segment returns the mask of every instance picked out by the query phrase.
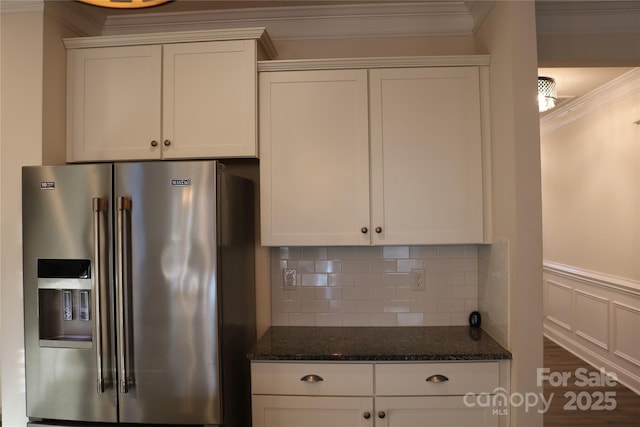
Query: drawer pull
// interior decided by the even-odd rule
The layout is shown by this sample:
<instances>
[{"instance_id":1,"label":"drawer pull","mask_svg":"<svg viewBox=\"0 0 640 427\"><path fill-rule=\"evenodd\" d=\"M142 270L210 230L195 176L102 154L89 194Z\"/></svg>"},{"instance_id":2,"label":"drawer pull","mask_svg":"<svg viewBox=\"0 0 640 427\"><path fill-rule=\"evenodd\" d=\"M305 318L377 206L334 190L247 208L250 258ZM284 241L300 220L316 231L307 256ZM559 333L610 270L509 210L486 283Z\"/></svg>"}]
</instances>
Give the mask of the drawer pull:
<instances>
[{"instance_id":1,"label":"drawer pull","mask_svg":"<svg viewBox=\"0 0 640 427\"><path fill-rule=\"evenodd\" d=\"M377 415L378 415L378 418L383 419L386 417L386 413L383 411L379 411Z\"/></svg>"},{"instance_id":2,"label":"drawer pull","mask_svg":"<svg viewBox=\"0 0 640 427\"><path fill-rule=\"evenodd\" d=\"M443 375L439 374L434 374L436 375L432 375L427 378L426 379L427 382L438 383L445 382L449 380L449 378Z\"/></svg>"},{"instance_id":3,"label":"drawer pull","mask_svg":"<svg viewBox=\"0 0 640 427\"><path fill-rule=\"evenodd\" d=\"M309 383L313 383L322 382L323 380L323 378L321 376L314 374L309 374L304 376L299 380Z\"/></svg>"},{"instance_id":4,"label":"drawer pull","mask_svg":"<svg viewBox=\"0 0 640 427\"><path fill-rule=\"evenodd\" d=\"M363 418L368 420L369 419L371 418L371 413L367 411L363 413Z\"/></svg>"}]
</instances>

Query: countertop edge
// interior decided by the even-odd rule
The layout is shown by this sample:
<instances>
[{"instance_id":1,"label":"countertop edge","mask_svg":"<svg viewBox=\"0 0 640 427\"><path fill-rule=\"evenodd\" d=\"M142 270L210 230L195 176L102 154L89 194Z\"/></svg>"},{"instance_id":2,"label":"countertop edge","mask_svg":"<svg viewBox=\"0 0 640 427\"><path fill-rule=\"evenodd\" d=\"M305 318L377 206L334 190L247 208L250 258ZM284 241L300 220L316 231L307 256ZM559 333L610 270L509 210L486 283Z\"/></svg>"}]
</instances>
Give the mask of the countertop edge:
<instances>
[{"instance_id":1,"label":"countertop edge","mask_svg":"<svg viewBox=\"0 0 640 427\"><path fill-rule=\"evenodd\" d=\"M248 353L247 358L253 362L285 362L289 361L312 362L368 362L372 363L407 362L467 361L489 361L512 360L512 354L480 328L472 328L461 326L437 327L316 327L271 326Z\"/></svg>"},{"instance_id":2,"label":"countertop edge","mask_svg":"<svg viewBox=\"0 0 640 427\"><path fill-rule=\"evenodd\" d=\"M462 355L408 356L404 355L380 356L347 356L343 357L337 356L292 355L275 356L273 355L264 355L249 353L246 357L252 362L284 362L288 361L323 362L403 362L436 361L489 361L512 360L511 354L492 354L470 355Z\"/></svg>"}]
</instances>

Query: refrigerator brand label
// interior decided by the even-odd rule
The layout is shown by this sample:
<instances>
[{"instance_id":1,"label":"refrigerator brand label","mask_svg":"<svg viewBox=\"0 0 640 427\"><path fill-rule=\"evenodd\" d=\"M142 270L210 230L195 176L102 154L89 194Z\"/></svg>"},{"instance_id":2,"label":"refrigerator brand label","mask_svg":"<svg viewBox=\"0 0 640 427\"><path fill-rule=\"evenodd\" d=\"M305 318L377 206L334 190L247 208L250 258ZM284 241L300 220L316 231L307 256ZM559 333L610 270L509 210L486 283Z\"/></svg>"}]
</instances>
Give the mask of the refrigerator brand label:
<instances>
[{"instance_id":1,"label":"refrigerator brand label","mask_svg":"<svg viewBox=\"0 0 640 427\"><path fill-rule=\"evenodd\" d=\"M51 190L55 189L55 182L41 182L41 190Z\"/></svg>"},{"instance_id":2,"label":"refrigerator brand label","mask_svg":"<svg viewBox=\"0 0 640 427\"><path fill-rule=\"evenodd\" d=\"M191 184L191 180L189 179L172 179L171 181L171 185L174 186L190 186Z\"/></svg>"}]
</instances>

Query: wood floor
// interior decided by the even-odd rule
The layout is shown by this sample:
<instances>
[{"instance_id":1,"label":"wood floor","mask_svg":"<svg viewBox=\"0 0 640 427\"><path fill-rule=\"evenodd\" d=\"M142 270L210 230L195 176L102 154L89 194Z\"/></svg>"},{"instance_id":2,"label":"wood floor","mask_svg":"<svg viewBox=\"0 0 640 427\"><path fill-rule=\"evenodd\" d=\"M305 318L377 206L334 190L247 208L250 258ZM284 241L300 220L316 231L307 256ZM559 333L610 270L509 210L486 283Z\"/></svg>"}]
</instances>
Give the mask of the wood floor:
<instances>
[{"instance_id":1,"label":"wood floor","mask_svg":"<svg viewBox=\"0 0 640 427\"><path fill-rule=\"evenodd\" d=\"M613 386L582 386L574 384L581 379L576 379L575 373L577 368L585 368L586 375L596 375L599 371L545 337L544 340L544 367L549 368L551 372L571 372L573 376L566 381L567 385L552 387L548 382L544 382L544 393L547 400L553 392L553 397L550 408L544 416L544 427L576 426L585 427L640 427L640 396L620 384ZM609 410L605 408L615 405L615 409ZM596 410L591 407L600 407L604 409ZM610 394L606 398L605 392Z\"/></svg>"}]
</instances>

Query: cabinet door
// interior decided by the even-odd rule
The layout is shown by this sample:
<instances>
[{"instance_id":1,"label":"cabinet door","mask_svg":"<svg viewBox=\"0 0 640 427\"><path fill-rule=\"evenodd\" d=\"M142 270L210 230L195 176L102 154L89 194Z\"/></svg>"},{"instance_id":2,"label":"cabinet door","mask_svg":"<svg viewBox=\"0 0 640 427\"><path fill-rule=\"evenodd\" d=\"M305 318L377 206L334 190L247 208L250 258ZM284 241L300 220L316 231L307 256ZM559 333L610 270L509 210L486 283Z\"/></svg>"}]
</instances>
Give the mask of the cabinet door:
<instances>
[{"instance_id":1,"label":"cabinet door","mask_svg":"<svg viewBox=\"0 0 640 427\"><path fill-rule=\"evenodd\" d=\"M255 40L169 44L164 46L163 93L163 158L240 157L257 157L256 103L257 79Z\"/></svg>"},{"instance_id":2,"label":"cabinet door","mask_svg":"<svg viewBox=\"0 0 640 427\"><path fill-rule=\"evenodd\" d=\"M252 399L252 409L253 427L373 427L373 399L369 397L323 397L289 396L254 395Z\"/></svg>"},{"instance_id":3,"label":"cabinet door","mask_svg":"<svg viewBox=\"0 0 640 427\"><path fill-rule=\"evenodd\" d=\"M376 427L499 427L500 417L506 417L506 410L501 408L479 407L471 397L465 402L464 396L447 396L445 397L376 397L375 401L376 411L375 409Z\"/></svg>"},{"instance_id":4,"label":"cabinet door","mask_svg":"<svg viewBox=\"0 0 640 427\"><path fill-rule=\"evenodd\" d=\"M67 69L67 161L72 162L160 158L160 146L152 147L151 142L160 140L161 86L161 46L128 46L79 49L68 50Z\"/></svg>"},{"instance_id":5,"label":"cabinet door","mask_svg":"<svg viewBox=\"0 0 640 427\"><path fill-rule=\"evenodd\" d=\"M481 118L480 111L479 72L477 67L436 67L432 68L381 69L370 71L371 157L372 195L372 228L381 227L381 232L372 234L373 244L426 244L483 243L483 192Z\"/></svg>"},{"instance_id":6,"label":"cabinet door","mask_svg":"<svg viewBox=\"0 0 640 427\"><path fill-rule=\"evenodd\" d=\"M260 156L262 244L274 246L301 245L370 245L369 218L369 175L367 73L363 70L332 70L328 71L298 71L261 73L260 81Z\"/></svg>"}]
</instances>

